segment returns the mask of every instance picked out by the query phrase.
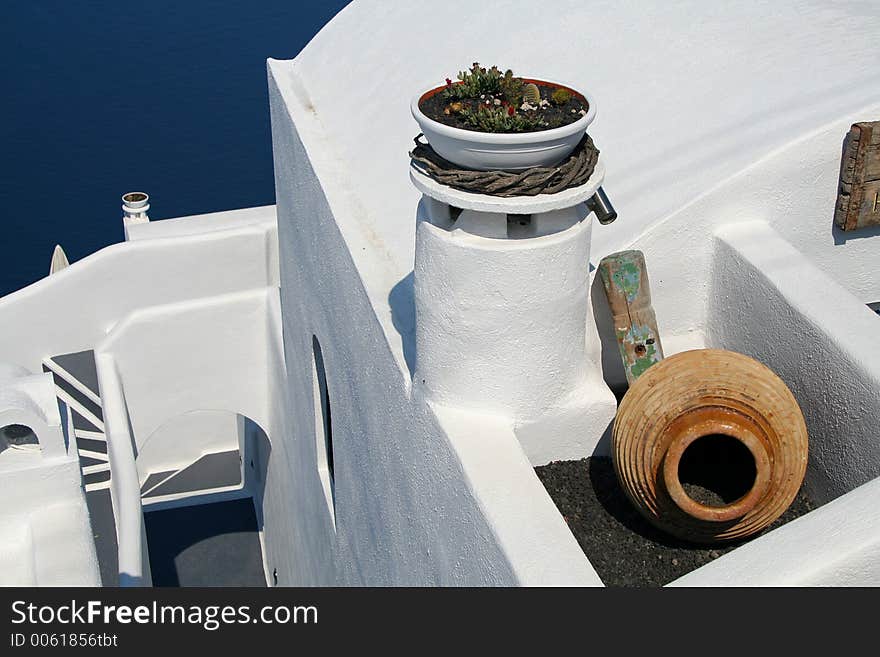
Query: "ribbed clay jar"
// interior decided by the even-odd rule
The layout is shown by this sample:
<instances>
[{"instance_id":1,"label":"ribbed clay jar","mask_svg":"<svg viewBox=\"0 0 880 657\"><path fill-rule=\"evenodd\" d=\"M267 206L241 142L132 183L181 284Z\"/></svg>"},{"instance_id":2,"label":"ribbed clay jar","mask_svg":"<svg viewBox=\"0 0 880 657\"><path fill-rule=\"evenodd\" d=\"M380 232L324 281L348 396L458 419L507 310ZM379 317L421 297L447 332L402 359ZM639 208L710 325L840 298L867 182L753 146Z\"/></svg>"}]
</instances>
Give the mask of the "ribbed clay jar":
<instances>
[{"instance_id":1,"label":"ribbed clay jar","mask_svg":"<svg viewBox=\"0 0 880 657\"><path fill-rule=\"evenodd\" d=\"M684 352L670 357L651 367L635 381L620 404L612 435L612 457L619 482L634 505L655 526L684 540L707 543L743 538L767 527L791 505L802 483L807 465L808 435L803 415L792 393L775 373L754 359L731 351L706 349ZM692 461L697 441L702 445L727 442L745 455L749 476L741 495L718 506L705 505L689 496L679 476L685 460ZM728 461L721 461L722 474Z\"/></svg>"}]
</instances>

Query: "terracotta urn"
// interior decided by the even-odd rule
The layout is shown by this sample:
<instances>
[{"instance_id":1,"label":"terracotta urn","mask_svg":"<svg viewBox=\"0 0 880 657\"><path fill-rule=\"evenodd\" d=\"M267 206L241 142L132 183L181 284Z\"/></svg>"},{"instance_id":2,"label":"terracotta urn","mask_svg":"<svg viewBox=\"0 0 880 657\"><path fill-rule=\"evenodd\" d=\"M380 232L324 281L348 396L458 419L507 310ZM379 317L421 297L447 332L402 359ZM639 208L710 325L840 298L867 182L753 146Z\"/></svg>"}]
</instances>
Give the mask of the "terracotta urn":
<instances>
[{"instance_id":1,"label":"terracotta urn","mask_svg":"<svg viewBox=\"0 0 880 657\"><path fill-rule=\"evenodd\" d=\"M622 401L612 431L612 455L618 480L631 501L653 525L681 539L703 543L740 539L765 529L791 505L802 483L807 465L808 435L803 415L792 393L772 370L750 357L729 351L709 349L679 353L652 366L634 382ZM708 488L721 481L727 488L727 498L707 500L693 493L702 490L694 481Z\"/></svg>"}]
</instances>

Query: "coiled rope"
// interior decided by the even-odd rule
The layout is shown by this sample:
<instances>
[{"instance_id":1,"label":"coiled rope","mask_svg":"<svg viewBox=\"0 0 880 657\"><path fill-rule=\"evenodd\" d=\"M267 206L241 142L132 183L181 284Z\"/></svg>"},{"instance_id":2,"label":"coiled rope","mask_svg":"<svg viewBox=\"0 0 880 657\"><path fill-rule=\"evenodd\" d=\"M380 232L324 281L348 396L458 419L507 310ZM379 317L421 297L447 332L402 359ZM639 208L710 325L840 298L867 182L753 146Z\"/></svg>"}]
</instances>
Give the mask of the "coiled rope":
<instances>
[{"instance_id":1,"label":"coiled rope","mask_svg":"<svg viewBox=\"0 0 880 657\"><path fill-rule=\"evenodd\" d=\"M598 160L599 152L589 135L585 135L573 152L566 160L554 167L536 167L520 172L494 171L479 171L460 168L438 155L428 143L419 140L424 135L420 134L414 139L416 146L409 154L412 166L425 175L441 184L464 191L501 197L528 196L556 193L585 184L591 176Z\"/></svg>"}]
</instances>

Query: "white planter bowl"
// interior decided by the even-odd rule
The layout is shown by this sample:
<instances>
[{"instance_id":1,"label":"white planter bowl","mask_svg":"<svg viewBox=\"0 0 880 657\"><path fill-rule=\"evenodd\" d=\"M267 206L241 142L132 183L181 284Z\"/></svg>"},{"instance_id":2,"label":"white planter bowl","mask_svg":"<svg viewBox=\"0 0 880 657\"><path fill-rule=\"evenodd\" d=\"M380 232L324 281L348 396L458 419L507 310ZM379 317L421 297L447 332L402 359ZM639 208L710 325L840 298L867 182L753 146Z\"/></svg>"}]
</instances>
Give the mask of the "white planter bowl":
<instances>
[{"instance_id":1,"label":"white planter bowl","mask_svg":"<svg viewBox=\"0 0 880 657\"><path fill-rule=\"evenodd\" d=\"M451 127L429 118L419 108L420 101L427 96L441 92L446 86L434 87L415 96L411 103L411 111L427 141L440 156L463 168L479 170L496 170L519 171L535 167L556 165L569 155L581 140L587 128L596 116L596 104L590 96L567 85L538 80L525 81L566 88L585 99L588 105L588 113L577 121L561 127L542 131L518 133L487 133Z\"/></svg>"}]
</instances>

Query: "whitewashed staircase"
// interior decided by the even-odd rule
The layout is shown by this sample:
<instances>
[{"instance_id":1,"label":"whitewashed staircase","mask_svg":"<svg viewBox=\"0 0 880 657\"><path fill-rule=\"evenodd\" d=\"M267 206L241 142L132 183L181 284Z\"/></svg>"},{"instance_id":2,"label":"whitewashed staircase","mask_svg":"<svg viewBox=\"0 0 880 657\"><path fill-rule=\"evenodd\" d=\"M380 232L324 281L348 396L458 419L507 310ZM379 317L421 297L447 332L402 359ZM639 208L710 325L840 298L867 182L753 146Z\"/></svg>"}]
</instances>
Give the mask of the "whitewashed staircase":
<instances>
[{"instance_id":1,"label":"whitewashed staircase","mask_svg":"<svg viewBox=\"0 0 880 657\"><path fill-rule=\"evenodd\" d=\"M73 439L77 448L94 538L104 585L117 586L119 582L118 577L116 530L109 488L111 476L103 418L103 412L93 352L90 350L54 356L43 360L43 370L53 374L56 396L70 410L74 431Z\"/></svg>"},{"instance_id":2,"label":"whitewashed staircase","mask_svg":"<svg viewBox=\"0 0 880 657\"><path fill-rule=\"evenodd\" d=\"M110 485L110 466L108 461L106 437L104 431L103 410L98 387L93 352L85 351L43 359L43 371L52 372L55 382L56 396L70 408L73 419L74 431L86 492L90 492L108 489Z\"/></svg>"}]
</instances>

